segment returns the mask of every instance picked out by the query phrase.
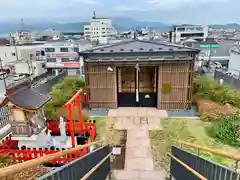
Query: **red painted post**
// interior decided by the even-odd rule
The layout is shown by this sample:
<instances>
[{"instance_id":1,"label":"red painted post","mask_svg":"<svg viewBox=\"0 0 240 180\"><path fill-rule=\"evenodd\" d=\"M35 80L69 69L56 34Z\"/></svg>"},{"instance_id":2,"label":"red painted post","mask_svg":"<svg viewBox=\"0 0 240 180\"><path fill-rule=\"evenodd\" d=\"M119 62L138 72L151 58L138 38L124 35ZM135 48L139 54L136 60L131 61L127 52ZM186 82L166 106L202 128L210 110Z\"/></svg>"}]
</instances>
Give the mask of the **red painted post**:
<instances>
[{"instance_id":1,"label":"red painted post","mask_svg":"<svg viewBox=\"0 0 240 180\"><path fill-rule=\"evenodd\" d=\"M68 116L69 114L68 120L69 118L70 131L72 143L72 148L76 147L75 146L75 142L74 129L73 121L72 116L72 103L69 103L67 109L68 107Z\"/></svg>"},{"instance_id":2,"label":"red painted post","mask_svg":"<svg viewBox=\"0 0 240 180\"><path fill-rule=\"evenodd\" d=\"M83 95L84 99L84 104L87 104L87 93L84 93L84 97Z\"/></svg>"},{"instance_id":3,"label":"red painted post","mask_svg":"<svg viewBox=\"0 0 240 180\"><path fill-rule=\"evenodd\" d=\"M83 126L83 122L84 124L83 119L82 106L81 102L81 98L80 94L79 94L76 99L76 103L78 107L79 116L80 128L81 132L82 132L84 127Z\"/></svg>"}]
</instances>

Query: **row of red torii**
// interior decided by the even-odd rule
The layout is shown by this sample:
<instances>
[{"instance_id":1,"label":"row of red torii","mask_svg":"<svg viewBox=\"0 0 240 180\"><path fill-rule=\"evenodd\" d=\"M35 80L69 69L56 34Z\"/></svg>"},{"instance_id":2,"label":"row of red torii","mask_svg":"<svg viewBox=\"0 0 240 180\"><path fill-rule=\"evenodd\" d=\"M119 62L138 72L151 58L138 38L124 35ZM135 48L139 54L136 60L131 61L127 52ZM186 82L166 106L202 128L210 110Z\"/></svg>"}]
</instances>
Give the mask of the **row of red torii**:
<instances>
[{"instance_id":1,"label":"row of red torii","mask_svg":"<svg viewBox=\"0 0 240 180\"><path fill-rule=\"evenodd\" d=\"M89 134L89 140L85 140L85 143L93 142L95 140L96 134L96 125L95 121L92 121L84 122L83 117L83 109L82 104L87 104L87 96L85 92L84 94L84 89L81 89L66 103L62 106L67 109L68 113L68 118L67 116L68 121L66 124L66 129L68 133L69 131L71 138L72 147L73 149L76 145L75 140L75 134L76 132L84 134L87 133ZM36 158L50 154L55 153L61 149L53 147L49 149L45 148L29 148L25 147L19 148L17 147L18 141L14 140L11 139L11 135L7 139L0 144L0 154L6 154L10 155L11 158L18 161L24 161ZM89 148L84 148L78 152L56 160L52 161L52 164L64 164L70 162L78 157L83 155L89 152ZM73 109L76 105L77 106L79 115L79 122L73 122ZM55 124L58 123L59 125L59 122L51 122L52 123L48 124L48 128L52 131L54 131L54 127L59 127ZM17 148L12 148L15 147Z\"/></svg>"}]
</instances>

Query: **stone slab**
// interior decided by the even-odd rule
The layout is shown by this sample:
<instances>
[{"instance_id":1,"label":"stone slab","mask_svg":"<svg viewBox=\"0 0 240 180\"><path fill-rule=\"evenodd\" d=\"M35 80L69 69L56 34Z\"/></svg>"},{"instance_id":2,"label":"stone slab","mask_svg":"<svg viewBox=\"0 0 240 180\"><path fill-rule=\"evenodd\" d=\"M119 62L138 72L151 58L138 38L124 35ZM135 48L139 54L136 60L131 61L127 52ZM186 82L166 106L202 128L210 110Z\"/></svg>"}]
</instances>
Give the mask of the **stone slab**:
<instances>
[{"instance_id":1,"label":"stone slab","mask_svg":"<svg viewBox=\"0 0 240 180\"><path fill-rule=\"evenodd\" d=\"M139 177L139 171L135 171L121 170L118 170L114 171L114 178L119 179L125 179L123 180L128 179L138 179Z\"/></svg>"},{"instance_id":2,"label":"stone slab","mask_svg":"<svg viewBox=\"0 0 240 180\"><path fill-rule=\"evenodd\" d=\"M127 131L127 141L128 139L132 139L135 138L133 139L142 138L147 138L148 140L149 134L148 130L142 129L139 130L133 130Z\"/></svg>"},{"instance_id":3,"label":"stone slab","mask_svg":"<svg viewBox=\"0 0 240 180\"><path fill-rule=\"evenodd\" d=\"M160 170L162 171L140 171L139 174L139 178L142 179L152 179L150 180L155 179L161 179L161 178L166 176L166 174L164 170Z\"/></svg>"},{"instance_id":4,"label":"stone slab","mask_svg":"<svg viewBox=\"0 0 240 180\"><path fill-rule=\"evenodd\" d=\"M129 139L131 138L127 139L126 147L128 148L129 147L133 147L134 146L135 147L139 145L144 146L150 147L150 141L148 139L144 138L140 138L136 140L137 139Z\"/></svg>"},{"instance_id":5,"label":"stone slab","mask_svg":"<svg viewBox=\"0 0 240 180\"><path fill-rule=\"evenodd\" d=\"M154 167L152 157L150 156L151 157L141 158L127 158L125 161L125 169L128 170L144 170L142 171L154 170Z\"/></svg>"},{"instance_id":6,"label":"stone slab","mask_svg":"<svg viewBox=\"0 0 240 180\"><path fill-rule=\"evenodd\" d=\"M134 147L128 147L126 150L126 158L138 158L151 157L151 147L142 147L140 144L138 147L132 146Z\"/></svg>"}]
</instances>

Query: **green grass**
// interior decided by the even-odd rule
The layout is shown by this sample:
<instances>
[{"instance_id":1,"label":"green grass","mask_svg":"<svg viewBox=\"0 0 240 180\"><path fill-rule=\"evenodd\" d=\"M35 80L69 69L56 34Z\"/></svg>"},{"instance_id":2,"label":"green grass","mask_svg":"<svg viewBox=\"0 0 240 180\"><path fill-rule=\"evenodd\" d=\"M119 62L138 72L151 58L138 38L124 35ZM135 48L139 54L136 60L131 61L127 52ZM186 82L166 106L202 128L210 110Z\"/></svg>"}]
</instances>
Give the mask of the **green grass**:
<instances>
[{"instance_id":1,"label":"green grass","mask_svg":"<svg viewBox=\"0 0 240 180\"><path fill-rule=\"evenodd\" d=\"M237 148L229 146L217 141L213 138L209 137L205 129L211 124L207 122L203 122L199 120L183 119L174 119L162 119L161 122L164 130L150 131L150 136L153 153L155 165L157 167L164 167L167 171L169 168L169 162L170 158L166 156L168 151L169 153L172 145L176 145L180 146L175 142L178 140L182 140L190 142L197 144L214 148L229 152L238 153L240 148ZM223 165L227 165L232 169L234 161L233 160L206 152L200 151L201 156L212 160ZM197 153L196 149L184 147L186 149L194 153Z\"/></svg>"},{"instance_id":2,"label":"green grass","mask_svg":"<svg viewBox=\"0 0 240 180\"><path fill-rule=\"evenodd\" d=\"M91 120L95 120L96 122L97 134L101 134L104 133L106 122L107 117L103 116L95 116L90 118Z\"/></svg>"}]
</instances>

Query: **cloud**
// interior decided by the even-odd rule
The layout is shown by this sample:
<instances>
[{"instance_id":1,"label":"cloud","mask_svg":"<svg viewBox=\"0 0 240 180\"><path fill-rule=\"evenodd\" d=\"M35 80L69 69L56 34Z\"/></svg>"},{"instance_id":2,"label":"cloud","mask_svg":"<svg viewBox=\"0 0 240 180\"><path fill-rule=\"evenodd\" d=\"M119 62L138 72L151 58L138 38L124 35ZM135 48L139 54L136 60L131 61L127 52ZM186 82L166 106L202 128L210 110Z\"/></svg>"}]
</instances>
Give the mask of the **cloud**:
<instances>
[{"instance_id":1,"label":"cloud","mask_svg":"<svg viewBox=\"0 0 240 180\"><path fill-rule=\"evenodd\" d=\"M97 4L98 2L94 0L72 0L69 2L77 3L82 4L80 3L89 4Z\"/></svg>"},{"instance_id":2,"label":"cloud","mask_svg":"<svg viewBox=\"0 0 240 180\"><path fill-rule=\"evenodd\" d=\"M229 0L140 0L139 3L136 3L134 8L128 8L128 6L124 7L119 7L118 10L123 11L131 11L129 10L138 11L146 11L159 10L163 11L174 10L181 8L185 6L200 4L209 4L220 3L228 1Z\"/></svg>"},{"instance_id":3,"label":"cloud","mask_svg":"<svg viewBox=\"0 0 240 180\"><path fill-rule=\"evenodd\" d=\"M117 8L117 10L122 11L146 11L147 9L136 8L132 7L123 7L125 6Z\"/></svg>"},{"instance_id":4,"label":"cloud","mask_svg":"<svg viewBox=\"0 0 240 180\"><path fill-rule=\"evenodd\" d=\"M66 18L69 21L86 21L81 19L89 20L92 16L92 12L95 10L97 15L113 17L130 17L137 20L143 20L182 23L184 22L189 23L197 23L202 22L207 23L211 22L215 23L220 22L228 23L235 22L240 22L238 17L240 4L240 0L5 0L1 0L5 2L1 4L0 21L11 21L15 20L19 21L22 17L26 23L26 25L29 19L35 20L33 19L50 20L54 20L61 21Z\"/></svg>"}]
</instances>

